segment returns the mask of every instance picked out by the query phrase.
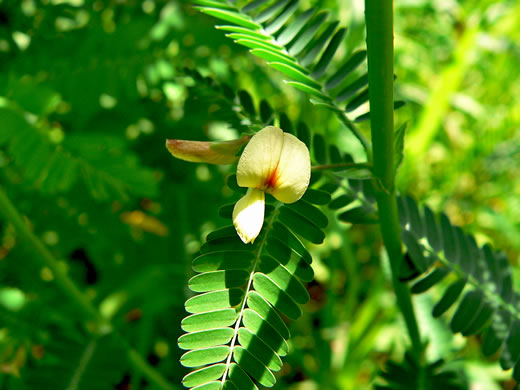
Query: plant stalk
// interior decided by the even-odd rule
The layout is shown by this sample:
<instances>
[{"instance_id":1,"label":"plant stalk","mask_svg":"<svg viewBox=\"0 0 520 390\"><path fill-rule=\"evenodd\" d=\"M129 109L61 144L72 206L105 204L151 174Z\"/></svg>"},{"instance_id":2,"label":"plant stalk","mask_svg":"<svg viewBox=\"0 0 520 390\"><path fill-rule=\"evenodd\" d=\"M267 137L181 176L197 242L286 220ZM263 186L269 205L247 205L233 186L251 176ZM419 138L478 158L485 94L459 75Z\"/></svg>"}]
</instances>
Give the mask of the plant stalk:
<instances>
[{"instance_id":1,"label":"plant stalk","mask_svg":"<svg viewBox=\"0 0 520 390\"><path fill-rule=\"evenodd\" d=\"M151 382L159 388L163 390L175 390L179 388L172 385L156 370L135 350L127 346L128 358L133 367L137 370Z\"/></svg>"},{"instance_id":2,"label":"plant stalk","mask_svg":"<svg viewBox=\"0 0 520 390\"><path fill-rule=\"evenodd\" d=\"M50 269L58 286L69 299L77 304L77 306L87 318L94 321L96 325L95 332L106 332L113 329L108 319L104 318L98 310L92 303L87 296L83 294L72 280L68 276L52 254L29 228L23 218L7 196L4 190L0 186L0 216L12 223L20 239L25 245L30 250L34 253L36 259L44 266ZM176 389L163 378L162 375L151 366L134 350L128 346L125 341L129 360L133 367L144 375L151 382L155 384L162 390L172 390ZM117 333L115 337L121 337Z\"/></svg>"},{"instance_id":3,"label":"plant stalk","mask_svg":"<svg viewBox=\"0 0 520 390\"><path fill-rule=\"evenodd\" d=\"M324 170L345 169L372 169L372 165L369 163L362 163L346 162L344 163L329 164L323 165L315 165L310 168L314 171L317 170Z\"/></svg>"},{"instance_id":4,"label":"plant stalk","mask_svg":"<svg viewBox=\"0 0 520 390\"><path fill-rule=\"evenodd\" d=\"M0 214L6 221L10 221L13 225L17 233L27 248L34 253L42 265L50 269L57 284L70 299L77 303L77 305L86 316L100 325L104 322L103 318L88 298L83 294L69 277L65 273L49 250L43 244L31 231L22 217L8 198L5 192L0 187Z\"/></svg>"},{"instance_id":5,"label":"plant stalk","mask_svg":"<svg viewBox=\"0 0 520 390\"><path fill-rule=\"evenodd\" d=\"M367 47L371 132L373 156L373 171L379 185L376 185L376 197L382 237L390 261L392 273L392 280L398 305L404 317L412 345L412 349L418 359L421 357L422 347L420 335L409 290L407 286L399 280L399 274L401 263L403 257L395 191L394 151L393 140L394 134L393 99L393 0L365 0L365 11L367 30Z\"/></svg>"},{"instance_id":6,"label":"plant stalk","mask_svg":"<svg viewBox=\"0 0 520 390\"><path fill-rule=\"evenodd\" d=\"M372 150L368 141L351 120L347 116L343 110L338 108L337 115L340 120L354 135L358 140L362 146L366 154L367 162L372 162Z\"/></svg>"}]
</instances>

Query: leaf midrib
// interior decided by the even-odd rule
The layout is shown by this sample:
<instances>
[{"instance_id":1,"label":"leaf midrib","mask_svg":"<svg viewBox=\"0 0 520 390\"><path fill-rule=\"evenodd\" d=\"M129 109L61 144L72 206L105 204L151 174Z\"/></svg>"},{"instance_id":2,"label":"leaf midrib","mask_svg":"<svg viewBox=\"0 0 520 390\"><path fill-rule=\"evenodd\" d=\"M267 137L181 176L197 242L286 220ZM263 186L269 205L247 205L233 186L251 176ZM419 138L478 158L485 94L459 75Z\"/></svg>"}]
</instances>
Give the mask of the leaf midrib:
<instances>
[{"instance_id":1,"label":"leaf midrib","mask_svg":"<svg viewBox=\"0 0 520 390\"><path fill-rule=\"evenodd\" d=\"M452 270L457 276L457 277L467 279L468 282L474 289L482 291L487 299L497 302L499 306L507 309L516 319L520 320L520 311L511 303L504 301L501 295L494 292L490 289L486 287L486 285L479 282L471 275L462 270L460 266L451 262L443 256L428 245L426 245L420 241L417 237L411 230L407 229L414 237L417 243L423 247L428 253L432 255L444 265Z\"/></svg>"},{"instance_id":2,"label":"leaf midrib","mask_svg":"<svg viewBox=\"0 0 520 390\"><path fill-rule=\"evenodd\" d=\"M97 346L97 340L91 340L86 346L79 360L78 365L73 374L70 380L69 384L66 388L66 390L77 390L82 378L86 371L88 365L90 361L94 355L95 350Z\"/></svg>"},{"instance_id":3,"label":"leaf midrib","mask_svg":"<svg viewBox=\"0 0 520 390\"><path fill-rule=\"evenodd\" d=\"M259 246L257 250L255 261L252 267L247 287L244 296L241 309L235 325L233 338L230 344L230 351L228 357L226 361L226 368L224 373L222 377L221 383L224 384L228 375L233 354L233 349L237 341L238 335L238 331L240 327L245 309L246 309L246 305L248 293L251 289L253 283L253 279L259 259L260 259L264 245L265 245L267 237L277 215L278 211L282 204L281 202L277 202L277 203L268 224L265 229L265 233Z\"/></svg>"}]
</instances>

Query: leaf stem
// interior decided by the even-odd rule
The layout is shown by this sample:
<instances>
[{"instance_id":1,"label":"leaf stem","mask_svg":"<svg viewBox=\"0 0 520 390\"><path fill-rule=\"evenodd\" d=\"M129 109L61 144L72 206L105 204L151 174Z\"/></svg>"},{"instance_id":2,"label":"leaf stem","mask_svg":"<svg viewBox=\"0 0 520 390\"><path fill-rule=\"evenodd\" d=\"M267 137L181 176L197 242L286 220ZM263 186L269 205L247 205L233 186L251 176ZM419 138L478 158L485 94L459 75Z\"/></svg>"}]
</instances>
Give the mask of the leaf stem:
<instances>
[{"instance_id":1,"label":"leaf stem","mask_svg":"<svg viewBox=\"0 0 520 390\"><path fill-rule=\"evenodd\" d=\"M329 164L323 165L318 165L312 166L311 170L324 170L340 168L361 168L372 169L372 165L369 163L362 163L346 162L344 163Z\"/></svg>"},{"instance_id":2,"label":"leaf stem","mask_svg":"<svg viewBox=\"0 0 520 390\"><path fill-rule=\"evenodd\" d=\"M382 237L390 261L392 273L392 280L398 304L405 321L411 341L414 354L420 360L423 348L410 294L407 286L399 280L399 272L403 256L402 251L395 190L393 137L394 133L393 98L393 0L365 0L365 11L367 30L368 73L369 85L369 96L371 115L371 133L373 153L374 174L378 180L380 188L376 192L376 197Z\"/></svg>"},{"instance_id":3,"label":"leaf stem","mask_svg":"<svg viewBox=\"0 0 520 390\"><path fill-rule=\"evenodd\" d=\"M230 343L230 351L228 356L226 360L226 368L221 380L220 380L223 386L227 378L228 378L233 351L235 345L238 337L238 332L246 308L247 298L249 292L253 284L253 280L257 265L259 260L268 235L271 227L273 223L278 210L282 204L281 202L277 202L275 209L270 219L268 224L265 229L265 232L261 242L258 248L255 261L252 267L247 287L244 296L241 308L235 324L234 335Z\"/></svg>"},{"instance_id":4,"label":"leaf stem","mask_svg":"<svg viewBox=\"0 0 520 390\"><path fill-rule=\"evenodd\" d=\"M463 270L460 265L454 263L446 258L445 253L437 252L431 247L432 246L420 244L423 250L453 272L460 279L466 279L468 284L480 291L491 301L492 300L497 307L501 307L506 309L518 320L520 320L520 310L515 305L508 302L492 287L485 283L483 283L478 280L472 275Z\"/></svg>"},{"instance_id":5,"label":"leaf stem","mask_svg":"<svg viewBox=\"0 0 520 390\"><path fill-rule=\"evenodd\" d=\"M340 120L354 135L358 139L365 151L367 157L367 161L372 162L372 149L369 142L359 130L355 124L348 118L346 114L342 109L338 108L338 111L336 111Z\"/></svg>"},{"instance_id":6,"label":"leaf stem","mask_svg":"<svg viewBox=\"0 0 520 390\"><path fill-rule=\"evenodd\" d=\"M4 190L0 188L0 213L6 220L11 222L16 230L19 236L26 246L29 249L34 253L41 264L51 270L57 284L72 301L76 302L78 306L89 319L93 320L98 324L103 324L105 320L91 302L78 288L71 279L67 276L62 268L52 254L34 234L29 228L23 218L8 198Z\"/></svg>"},{"instance_id":7,"label":"leaf stem","mask_svg":"<svg viewBox=\"0 0 520 390\"><path fill-rule=\"evenodd\" d=\"M172 385L156 370L145 360L143 358L139 353L130 347L131 346L126 345L128 354L128 358L133 367L146 377L150 382L154 384L159 388L165 390L176 390L179 388Z\"/></svg>"},{"instance_id":8,"label":"leaf stem","mask_svg":"<svg viewBox=\"0 0 520 390\"><path fill-rule=\"evenodd\" d=\"M4 190L0 186L0 215L7 221L11 222L25 246L33 252L37 260L44 266L50 269L58 286L62 291L71 301L76 303L78 307L88 319L95 321L96 326L93 333L107 333L113 329L108 319L104 318L98 310L87 297L79 289L74 282L70 279L57 260L38 238L29 228L23 218L7 196ZM139 354L128 345L125 340L129 360L135 369L139 371L162 390L175 390L176 388L169 384L164 377L144 360ZM122 338L119 334L115 333L116 337Z\"/></svg>"}]
</instances>

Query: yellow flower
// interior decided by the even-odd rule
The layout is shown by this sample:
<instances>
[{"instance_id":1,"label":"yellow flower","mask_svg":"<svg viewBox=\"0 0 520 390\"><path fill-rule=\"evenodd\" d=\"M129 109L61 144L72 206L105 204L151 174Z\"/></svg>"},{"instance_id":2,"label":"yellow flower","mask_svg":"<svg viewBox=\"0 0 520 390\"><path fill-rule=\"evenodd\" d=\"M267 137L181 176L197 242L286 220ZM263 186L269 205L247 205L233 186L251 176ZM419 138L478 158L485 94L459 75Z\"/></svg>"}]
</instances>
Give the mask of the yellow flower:
<instances>
[{"instance_id":1,"label":"yellow flower","mask_svg":"<svg viewBox=\"0 0 520 390\"><path fill-rule=\"evenodd\" d=\"M233 223L241 240L245 243L253 243L260 232L263 224L265 204L265 192L269 193L282 203L292 203L298 201L304 194L309 184L311 169L309 151L305 144L292 135L284 132L279 128L272 126L268 126L258 132L247 144L238 162L237 175L237 182L239 186L248 188L247 194L237 202L233 211Z\"/></svg>"}]
</instances>

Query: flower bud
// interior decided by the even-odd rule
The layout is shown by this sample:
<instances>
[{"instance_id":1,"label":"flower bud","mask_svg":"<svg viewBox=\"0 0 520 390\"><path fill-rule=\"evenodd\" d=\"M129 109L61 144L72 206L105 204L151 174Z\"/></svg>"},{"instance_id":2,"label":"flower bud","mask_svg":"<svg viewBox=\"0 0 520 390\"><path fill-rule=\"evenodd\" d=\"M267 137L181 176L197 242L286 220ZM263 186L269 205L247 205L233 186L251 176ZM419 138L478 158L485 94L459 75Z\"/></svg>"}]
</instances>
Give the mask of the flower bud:
<instances>
[{"instance_id":1,"label":"flower bud","mask_svg":"<svg viewBox=\"0 0 520 390\"><path fill-rule=\"evenodd\" d=\"M204 141L174 140L166 140L166 147L173 156L180 159L191 162L198 162L214 164L230 164L236 162L238 158L237 154L243 145L248 142L251 136L243 136L241 138L229 141L216 141L212 142Z\"/></svg>"}]
</instances>

